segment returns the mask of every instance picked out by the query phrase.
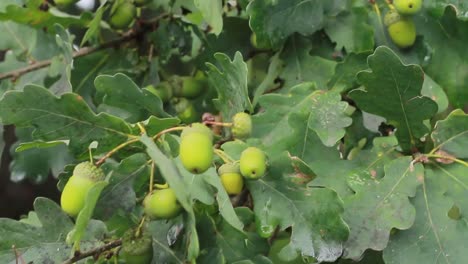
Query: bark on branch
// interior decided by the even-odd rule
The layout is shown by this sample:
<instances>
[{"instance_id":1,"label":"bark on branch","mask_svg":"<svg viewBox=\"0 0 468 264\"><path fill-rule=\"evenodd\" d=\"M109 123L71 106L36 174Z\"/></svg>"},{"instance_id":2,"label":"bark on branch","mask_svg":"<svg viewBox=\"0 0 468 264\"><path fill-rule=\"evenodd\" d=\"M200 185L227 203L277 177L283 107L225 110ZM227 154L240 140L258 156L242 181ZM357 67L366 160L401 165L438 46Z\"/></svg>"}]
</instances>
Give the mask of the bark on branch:
<instances>
[{"instance_id":1,"label":"bark on branch","mask_svg":"<svg viewBox=\"0 0 468 264\"><path fill-rule=\"evenodd\" d=\"M71 264L76 262L82 259L84 259L91 256L98 256L104 252L122 245L122 240L120 239L108 243L100 247L84 252L76 252L76 254L71 258L63 262L62 264Z\"/></svg>"}]
</instances>

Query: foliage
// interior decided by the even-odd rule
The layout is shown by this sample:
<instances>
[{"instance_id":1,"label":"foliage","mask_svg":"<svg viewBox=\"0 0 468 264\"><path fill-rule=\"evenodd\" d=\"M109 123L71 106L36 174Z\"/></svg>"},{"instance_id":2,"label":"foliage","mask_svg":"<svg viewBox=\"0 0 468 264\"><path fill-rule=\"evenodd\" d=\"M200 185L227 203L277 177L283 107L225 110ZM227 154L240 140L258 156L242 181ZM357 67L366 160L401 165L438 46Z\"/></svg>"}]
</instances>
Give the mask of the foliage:
<instances>
[{"instance_id":1,"label":"foliage","mask_svg":"<svg viewBox=\"0 0 468 264\"><path fill-rule=\"evenodd\" d=\"M131 229L137 238L142 232L152 237L153 263L414 263L422 261L434 263L462 263L468 257L463 245L468 238L467 214L468 172L468 84L467 21L468 3L462 1L425 0L420 11L408 18L416 24L417 38L410 48L401 49L393 43L382 17L393 8L391 1L339 0L236 0L183 0L165 1L101 0L92 10L82 10L73 4L56 6L48 0L5 0L0 2L0 51L4 55L0 65L0 120L3 125L14 125L18 139L12 148L12 181L29 180L40 185L48 173L59 178L58 188L62 190L77 163L91 160L106 173L106 179L96 183L87 194L84 207L75 219L67 216L55 201L38 197L32 212L18 220L0 219L0 263L56 263L76 261L91 263L123 263L118 250L124 233ZM212 132L214 157L209 168L198 174L191 173L179 156L180 131L195 122L204 123ZM217 171L222 164L238 163L242 152L249 147L257 148L268 157L252 167L268 166L264 175L247 178L244 171L236 184L244 186L240 194L237 186L230 197ZM151 219L145 213L143 202L150 192L170 186L183 212L169 219ZM139 6L129 28L115 29L109 22L116 8L125 1ZM238 112L244 112L246 133L232 133L232 119ZM190 99L172 97L176 85L191 94ZM188 159L206 154L203 149L190 149Z\"/></svg>"}]
</instances>

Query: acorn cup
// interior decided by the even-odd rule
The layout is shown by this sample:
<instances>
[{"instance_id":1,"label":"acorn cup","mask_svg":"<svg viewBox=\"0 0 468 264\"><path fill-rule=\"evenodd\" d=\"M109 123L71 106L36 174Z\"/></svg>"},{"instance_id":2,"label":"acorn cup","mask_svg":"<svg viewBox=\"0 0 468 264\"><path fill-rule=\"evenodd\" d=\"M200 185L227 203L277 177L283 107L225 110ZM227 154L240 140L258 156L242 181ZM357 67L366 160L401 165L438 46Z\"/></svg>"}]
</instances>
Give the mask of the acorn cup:
<instances>
[{"instance_id":1,"label":"acorn cup","mask_svg":"<svg viewBox=\"0 0 468 264\"><path fill-rule=\"evenodd\" d=\"M83 208L85 204L86 197L89 191L95 183L99 181L104 180L105 176L102 170L90 162L83 162L75 166L73 174L68 181L65 186L62 192L61 197L61 207L69 216L76 217Z\"/></svg>"},{"instance_id":2,"label":"acorn cup","mask_svg":"<svg viewBox=\"0 0 468 264\"><path fill-rule=\"evenodd\" d=\"M229 195L236 195L240 194L243 188L244 183L243 178L240 173L239 164L237 163L226 163L219 167L218 171L218 175L220 176L222 184L224 188Z\"/></svg>"},{"instance_id":3,"label":"acorn cup","mask_svg":"<svg viewBox=\"0 0 468 264\"><path fill-rule=\"evenodd\" d=\"M153 256L152 236L146 232L142 233L140 237L135 237L135 229L130 229L125 232L122 238L122 246L119 255L126 263L137 264L148 264L152 262Z\"/></svg>"},{"instance_id":4,"label":"acorn cup","mask_svg":"<svg viewBox=\"0 0 468 264\"><path fill-rule=\"evenodd\" d=\"M394 10L390 10L384 17L384 24L386 25L388 33L393 43L400 48L404 49L411 47L415 43L416 37L416 28L414 23L411 17L405 17L401 16L398 12Z\"/></svg>"}]
</instances>

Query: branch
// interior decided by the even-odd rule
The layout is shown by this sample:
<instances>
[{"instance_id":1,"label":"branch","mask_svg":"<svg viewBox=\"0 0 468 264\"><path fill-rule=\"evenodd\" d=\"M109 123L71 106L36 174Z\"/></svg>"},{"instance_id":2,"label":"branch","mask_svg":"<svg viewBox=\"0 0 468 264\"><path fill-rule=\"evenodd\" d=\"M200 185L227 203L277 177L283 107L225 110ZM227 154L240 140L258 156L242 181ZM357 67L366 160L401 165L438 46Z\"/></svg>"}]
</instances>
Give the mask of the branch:
<instances>
[{"instance_id":1,"label":"branch","mask_svg":"<svg viewBox=\"0 0 468 264\"><path fill-rule=\"evenodd\" d=\"M84 252L75 252L75 255L71 258L63 262L62 264L71 264L76 262L82 259L84 259L91 256L97 256L104 252L122 245L122 241L123 240L119 239L106 244L100 247Z\"/></svg>"},{"instance_id":2,"label":"branch","mask_svg":"<svg viewBox=\"0 0 468 264\"><path fill-rule=\"evenodd\" d=\"M148 30L155 30L150 26L157 26L159 20L165 18L170 15L164 12L163 14L150 20L146 21L140 21L141 26L140 30L131 30L125 33L122 37L106 42L99 46L95 47L85 47L73 52L73 59L87 55L98 51L120 45L122 43L127 42L138 37L143 33ZM6 73L0 74L0 80L7 79L11 78L16 79L22 75L34 71L44 68L48 66L53 62L49 59L32 63L32 64L23 68L17 69Z\"/></svg>"},{"instance_id":3,"label":"branch","mask_svg":"<svg viewBox=\"0 0 468 264\"><path fill-rule=\"evenodd\" d=\"M105 43L100 46L96 47L85 47L73 52L73 59L84 56L97 51L108 48L118 45L123 42L126 42L133 39L138 36L138 32L132 31L122 37ZM0 80L12 78L15 79L27 73L38 70L44 68L48 66L53 62L50 58L49 60L39 61L31 64L31 65L15 70L6 73L0 74Z\"/></svg>"}]
</instances>

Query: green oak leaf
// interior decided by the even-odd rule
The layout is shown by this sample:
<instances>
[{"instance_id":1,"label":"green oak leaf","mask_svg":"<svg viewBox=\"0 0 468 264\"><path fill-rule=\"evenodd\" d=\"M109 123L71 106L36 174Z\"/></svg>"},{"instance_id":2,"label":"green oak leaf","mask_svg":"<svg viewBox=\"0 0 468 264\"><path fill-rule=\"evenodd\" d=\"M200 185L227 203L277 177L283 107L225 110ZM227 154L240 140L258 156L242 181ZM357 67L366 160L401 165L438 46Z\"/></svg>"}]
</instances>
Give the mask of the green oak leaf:
<instances>
[{"instance_id":1,"label":"green oak leaf","mask_svg":"<svg viewBox=\"0 0 468 264\"><path fill-rule=\"evenodd\" d=\"M94 16L91 21L87 24L87 28L86 32L81 41L81 46L82 46L88 41L93 38L97 37L100 32L100 24L102 20L103 15L109 6L105 4L101 4L97 10L95 11Z\"/></svg>"},{"instance_id":2,"label":"green oak leaf","mask_svg":"<svg viewBox=\"0 0 468 264\"><path fill-rule=\"evenodd\" d=\"M136 53L128 53L128 50L124 49L114 49L110 50L101 51L87 55L88 56L79 57L74 59L71 82L73 87L73 92L74 92L80 95L92 106L96 103L100 103L100 97L96 96L96 91L94 81L101 74L112 75L119 73L124 74L132 78L135 78L137 73L141 72L141 70L138 66L138 57Z\"/></svg>"},{"instance_id":3,"label":"green oak leaf","mask_svg":"<svg viewBox=\"0 0 468 264\"><path fill-rule=\"evenodd\" d=\"M24 262L33 262L45 263L47 262L60 263L69 258L71 249L65 242L67 233L73 228L73 222L61 209L59 205L52 201L46 198L37 198L34 203L35 213L30 213L28 218L23 221L17 221L12 219L0 218L0 235L2 238L0 241L0 263L15 263L18 261L14 251L11 246L15 246L16 250ZM82 250L86 250L90 248L102 245L102 242L88 236L88 240L82 242Z\"/></svg>"},{"instance_id":4,"label":"green oak leaf","mask_svg":"<svg viewBox=\"0 0 468 264\"><path fill-rule=\"evenodd\" d=\"M280 74L280 78L284 80L283 86L287 89L304 82L315 82L319 89L327 89L327 83L333 77L336 62L324 58L319 56L314 56L310 55L313 45L309 39L296 35L295 35L290 38L280 56L280 58L283 62L282 71Z\"/></svg>"},{"instance_id":5,"label":"green oak leaf","mask_svg":"<svg viewBox=\"0 0 468 264\"><path fill-rule=\"evenodd\" d=\"M111 217L116 213L120 211L127 212L127 213L132 211L136 205L137 197L133 188L134 179L146 175L149 180L149 167L147 163L147 156L142 153L137 153L124 159L117 164L111 163L109 162L102 165L102 168L105 173L112 171L112 176L109 181L109 185L103 190L95 210L95 216L99 219L107 219Z\"/></svg>"},{"instance_id":6,"label":"green oak leaf","mask_svg":"<svg viewBox=\"0 0 468 264\"><path fill-rule=\"evenodd\" d=\"M211 27L214 34L218 35L221 33L223 26L223 8L222 1L216 0L193 0L196 7L202 14L204 18Z\"/></svg>"},{"instance_id":7,"label":"green oak leaf","mask_svg":"<svg viewBox=\"0 0 468 264\"><path fill-rule=\"evenodd\" d=\"M149 36L155 45L155 49L159 55L159 60L161 64L169 63L169 59L173 56L182 56L186 54L190 54L192 47L192 41L191 32L186 28L184 24L177 20L173 20L167 21L163 20L159 22L157 30Z\"/></svg>"},{"instance_id":8,"label":"green oak leaf","mask_svg":"<svg viewBox=\"0 0 468 264\"><path fill-rule=\"evenodd\" d=\"M462 164L454 163L449 165L433 163L432 162L431 166L426 166L426 173L433 177L442 177L444 181L440 180L437 181L439 185L438 188L445 190L444 195L451 198L455 206L459 208L462 214L465 215L468 210L468 201L465 199L468 194L468 180L466 176L468 172L468 167Z\"/></svg>"},{"instance_id":9,"label":"green oak leaf","mask_svg":"<svg viewBox=\"0 0 468 264\"><path fill-rule=\"evenodd\" d=\"M58 176L59 174L67 164L72 163L74 160L70 154L64 141L44 142L39 141L31 142L32 138L31 135L32 129L16 128L15 130L18 140L15 144L11 146L11 150L12 160L10 164L10 177L15 183L27 179L37 184L45 182L51 172L53 176Z\"/></svg>"},{"instance_id":10,"label":"green oak leaf","mask_svg":"<svg viewBox=\"0 0 468 264\"><path fill-rule=\"evenodd\" d=\"M219 205L219 209L220 213L226 222L230 224L234 228L235 228L241 232L244 226L235 212L231 202L229 196L224 188L220 179L218 175L214 169L213 172L208 174L203 177L204 181L212 186L216 189L215 197L218 205Z\"/></svg>"},{"instance_id":11,"label":"green oak leaf","mask_svg":"<svg viewBox=\"0 0 468 264\"><path fill-rule=\"evenodd\" d=\"M384 165L400 155L396 150L398 142L395 137L378 137L373 140L373 148L361 150L351 161L347 160L343 160L339 158L339 154L331 155L333 149L329 149L328 152L316 147L310 146L305 153L304 159L308 161L310 168L316 173L318 177L308 184L312 186L323 186L334 190L344 199L354 194L354 192L359 191L362 186L361 174L368 175L377 179L382 178L384 174Z\"/></svg>"},{"instance_id":12,"label":"green oak leaf","mask_svg":"<svg viewBox=\"0 0 468 264\"><path fill-rule=\"evenodd\" d=\"M191 199L190 194L186 192L186 183L183 176L179 171L173 160L169 159L148 136L142 135L139 140L146 146L148 154L155 163L158 164L159 170L167 183L174 191L178 201L186 212L186 220L185 231L189 238L189 242L187 246L188 256L187 256L189 260L193 260L197 258L200 252L198 236L195 224L196 224L195 215L193 209L193 202Z\"/></svg>"},{"instance_id":13,"label":"green oak leaf","mask_svg":"<svg viewBox=\"0 0 468 264\"><path fill-rule=\"evenodd\" d=\"M415 209L410 203L409 198L414 196L417 188L423 180L424 176L423 166L420 164L413 164L411 157L401 157L386 164L384 168L385 176L381 179L376 179L369 173L364 172L350 177L353 183L355 194L345 199L344 208L345 206L344 218L350 229L350 234L348 240L345 245L344 257L356 260L360 259L365 250L369 249L378 250L384 249L387 245L392 228L396 228L401 230L408 229L412 226L415 218Z\"/></svg>"},{"instance_id":14,"label":"green oak leaf","mask_svg":"<svg viewBox=\"0 0 468 264\"><path fill-rule=\"evenodd\" d=\"M229 120L235 113L247 110L252 113L252 105L248 96L247 75L247 64L244 62L241 54L238 51L235 55L233 60L231 61L228 56L222 53L217 53L214 55L217 61L218 67L211 63L207 63L207 67L209 68L207 75L211 83L216 89L218 92L219 97L214 100L215 105L221 112L224 119Z\"/></svg>"},{"instance_id":15,"label":"green oak leaf","mask_svg":"<svg viewBox=\"0 0 468 264\"><path fill-rule=\"evenodd\" d=\"M174 221L159 220L157 221L151 221L148 226L148 232L152 234L153 250L153 263L165 263L184 264L186 263L185 259L186 249L185 244L182 244L182 246L175 246L170 244L171 240L177 240L179 233L184 226L178 222ZM170 234L171 232L174 233L174 238ZM171 237L171 239L167 238Z\"/></svg>"},{"instance_id":16,"label":"green oak leaf","mask_svg":"<svg viewBox=\"0 0 468 264\"><path fill-rule=\"evenodd\" d=\"M369 130L364 127L364 118L362 112L356 110L350 105L347 110L348 111L353 110L354 112L349 116L353 119L351 126L346 128L346 133L343 139L344 143L343 143L341 151L346 159L351 160L365 148L368 147L373 139L378 136L378 134Z\"/></svg>"},{"instance_id":17,"label":"green oak leaf","mask_svg":"<svg viewBox=\"0 0 468 264\"><path fill-rule=\"evenodd\" d=\"M190 200L197 200L207 205L211 205L215 204L215 198L218 203L219 207L218 209L221 215L227 222L240 231L242 231L244 227L235 212L228 195L223 186L215 168L211 168L199 175L195 175L187 171L183 166L179 158L173 160L184 181L186 193L190 196Z\"/></svg>"},{"instance_id":18,"label":"green oak leaf","mask_svg":"<svg viewBox=\"0 0 468 264\"><path fill-rule=\"evenodd\" d=\"M85 26L89 19L89 14L83 13L82 17L73 16L66 13L54 14L54 12L45 12L39 9L38 6L27 5L25 7L17 5L10 5L6 7L5 12L0 12L0 21L13 21L20 24L23 24L41 29L46 27L50 32L55 33L55 25L58 24L68 28L72 25L77 26Z\"/></svg>"},{"instance_id":19,"label":"green oak leaf","mask_svg":"<svg viewBox=\"0 0 468 264\"><path fill-rule=\"evenodd\" d=\"M423 3L423 7L428 10L431 14L436 14L440 16L442 16L446 7L449 5L452 5L456 7L459 12L458 14L461 18L465 12L468 11L468 5L465 1L453 0L424 0Z\"/></svg>"},{"instance_id":20,"label":"green oak leaf","mask_svg":"<svg viewBox=\"0 0 468 264\"><path fill-rule=\"evenodd\" d=\"M275 229L278 224L280 231L292 226L292 235L289 247L292 251L298 251L301 255L314 257L321 261L333 261L341 255L344 241L347 237L348 230L341 217L343 211L342 202L335 192L320 185L314 186L310 181L313 177L307 168L300 168L299 164L306 165L295 156L289 156L285 153L272 148L264 149L269 159L270 166L266 175L257 181L249 181L245 183L253 198L255 215L266 229ZM223 150L234 158L238 158L247 145L239 140L222 144ZM316 151L320 156L314 155L315 159L319 159L318 165L332 155L327 151L337 149L324 147L314 133L310 133L316 146L321 146L311 151ZM331 167L327 167L329 171L335 167L343 168L342 163L338 164L339 156L337 152L337 159L333 160ZM326 165L319 173L324 173ZM306 146L313 148L314 144ZM342 175L348 170L344 169Z\"/></svg>"},{"instance_id":21,"label":"green oak leaf","mask_svg":"<svg viewBox=\"0 0 468 264\"><path fill-rule=\"evenodd\" d=\"M447 214L454 204L461 202L466 204L467 186L468 182L465 177L468 173L468 168L461 165L454 164L443 167L453 167L448 169L441 169L442 165L427 169L422 188L418 192L416 198L412 200L416 210L416 216L414 224L412 228L408 230L398 232L392 236L389 245L384 251L384 257L385 263L396 264L408 264L417 262L428 263L463 263L468 257L468 253L463 245L468 238L468 230L466 212L462 208L462 213L457 220L452 218ZM462 186L464 192L462 196L455 200L450 194L452 193L447 189L454 189ZM459 178L462 182L457 182Z\"/></svg>"},{"instance_id":22,"label":"green oak leaf","mask_svg":"<svg viewBox=\"0 0 468 264\"><path fill-rule=\"evenodd\" d=\"M261 74L258 74L263 77L258 81L260 82L256 88L254 93L253 102L253 104L254 108L257 104L260 97L270 88L275 86L275 81L278 76L281 72L283 67L281 59L279 57L280 53L276 53L273 57L270 58L269 63L268 69L265 75ZM254 69L254 71L257 70L258 72L258 69Z\"/></svg>"},{"instance_id":23,"label":"green oak leaf","mask_svg":"<svg viewBox=\"0 0 468 264\"><path fill-rule=\"evenodd\" d=\"M253 128L252 137L260 138L265 146L274 146L278 149L285 150L294 145L292 145L284 140L292 135L293 131L289 124L289 118L292 113L299 112L308 112L307 110L310 106L310 100L312 93L316 88L314 84L310 83L303 83L292 88L287 95L275 94L265 94L259 98L259 104L265 110L262 112L253 116L252 115ZM308 116L304 116L302 121L307 120Z\"/></svg>"},{"instance_id":24,"label":"green oak leaf","mask_svg":"<svg viewBox=\"0 0 468 264\"><path fill-rule=\"evenodd\" d=\"M353 7L355 8L350 8L346 11L342 12L336 17L331 17L324 28L325 32L329 35L332 41L336 43L336 49L340 51L343 47L348 52L360 52L372 50L374 47L374 29L368 22L368 8L360 7Z\"/></svg>"},{"instance_id":25,"label":"green oak leaf","mask_svg":"<svg viewBox=\"0 0 468 264\"><path fill-rule=\"evenodd\" d=\"M328 87L332 88L338 91L347 91L358 86L356 76L358 72L368 69L367 60L368 56L372 53L368 52L361 53L352 53L348 54L342 62L336 64L335 71L334 75L328 83Z\"/></svg>"},{"instance_id":26,"label":"green oak leaf","mask_svg":"<svg viewBox=\"0 0 468 264\"><path fill-rule=\"evenodd\" d=\"M237 17L228 17L230 16L224 18L223 29L221 33L217 36L213 34L204 34L199 31L195 31L203 46L203 49L195 59L201 70L205 70L207 61L217 66L217 60L214 55L217 53L223 53L230 57L234 57L237 52L239 52L246 58L255 51L250 42L250 38L251 32L249 27L248 20Z\"/></svg>"},{"instance_id":27,"label":"green oak leaf","mask_svg":"<svg viewBox=\"0 0 468 264\"><path fill-rule=\"evenodd\" d=\"M95 182L89 190L86 195L84 206L77 216L74 228L71 230L67 236L67 243L73 243L74 250L81 250L80 244L86 233L89 224L92 219L94 210L103 189L109 184L108 179L104 181L99 181Z\"/></svg>"},{"instance_id":28,"label":"green oak leaf","mask_svg":"<svg viewBox=\"0 0 468 264\"><path fill-rule=\"evenodd\" d=\"M61 26L57 24L54 26L56 37L55 39L60 53L52 59L52 62L48 70L48 75L51 77L58 77L59 79L53 83L49 90L56 95L60 95L65 93L72 92L72 88L70 80L71 78L71 71L73 64L73 41L74 37Z\"/></svg>"},{"instance_id":29,"label":"green oak leaf","mask_svg":"<svg viewBox=\"0 0 468 264\"><path fill-rule=\"evenodd\" d=\"M35 46L36 41L38 32L36 30L26 26L12 22L6 21L8 22L0 22L0 29L5 35L1 38L0 43L0 50L12 50L14 54L18 57L20 56L24 57L31 53Z\"/></svg>"},{"instance_id":30,"label":"green oak leaf","mask_svg":"<svg viewBox=\"0 0 468 264\"><path fill-rule=\"evenodd\" d=\"M334 16L346 6L341 1L337 0L324 1L318 0L309 1L305 0L279 0L275 1L255 0L249 3L247 10L250 17L250 25L252 29L256 34L258 46L262 48L271 47L275 49L279 49L286 39L295 32L305 35L311 35L322 28L326 20L327 16Z\"/></svg>"},{"instance_id":31,"label":"green oak leaf","mask_svg":"<svg viewBox=\"0 0 468 264\"><path fill-rule=\"evenodd\" d=\"M373 179L381 179L385 175L384 170L384 166L393 160L402 156L397 150L398 142L395 136L389 136L387 137L378 137L374 138L371 149L365 149L360 151L357 156L353 158L351 162L353 163L354 169L348 172L348 185L355 191L360 191L363 186L361 177L362 175L369 176Z\"/></svg>"},{"instance_id":32,"label":"green oak leaf","mask_svg":"<svg viewBox=\"0 0 468 264\"><path fill-rule=\"evenodd\" d=\"M269 172L259 180L245 182L251 193L255 205L254 209L256 217L259 217L262 223L277 223L281 231L291 226L292 230L290 247L305 256L315 257L319 262L326 261L334 261L342 254L343 244L348 234L348 229L341 217L343 210L342 203L335 192L329 189L317 187L313 188L308 188L304 185L293 182L294 178L299 177L293 169L291 159L284 154L273 157L269 155L271 159Z\"/></svg>"},{"instance_id":33,"label":"green oak leaf","mask_svg":"<svg viewBox=\"0 0 468 264\"><path fill-rule=\"evenodd\" d=\"M348 103L341 101L341 94L334 92L329 92L315 91L311 98L311 105L308 123L309 128L315 131L325 146L332 147L345 135L345 128L351 125L352 119L344 113L348 107Z\"/></svg>"},{"instance_id":34,"label":"green oak leaf","mask_svg":"<svg viewBox=\"0 0 468 264\"><path fill-rule=\"evenodd\" d=\"M430 119L437 111L437 104L428 97L421 96L424 74L419 66L415 65L404 65L395 53L386 47L378 47L373 55L369 56L368 61L371 71L363 71L357 74L358 81L363 85L365 89L357 89L350 92L349 95L356 103L361 110L387 118L387 122L397 128L396 135L403 150L407 151L416 146L419 139L425 135L428 131L427 127L423 124L423 120Z\"/></svg>"},{"instance_id":35,"label":"green oak leaf","mask_svg":"<svg viewBox=\"0 0 468 264\"><path fill-rule=\"evenodd\" d=\"M418 21L418 31L424 35L424 39L430 46L432 51L428 65L424 67L427 74L443 87L447 94L450 102L455 108L461 108L468 105L468 91L465 86L468 82L468 77L466 73L468 68L468 53L465 47L468 40L468 21L457 17L457 11L454 6L449 5L445 9L442 17L436 17L430 16Z\"/></svg>"},{"instance_id":36,"label":"green oak leaf","mask_svg":"<svg viewBox=\"0 0 468 264\"><path fill-rule=\"evenodd\" d=\"M200 246L203 252L197 262L204 263L236 263L240 261L255 261L256 257L266 254L268 251L268 245L266 239L262 239L254 232L242 232L234 228L228 223L225 221L219 221L217 218L211 217L205 214L198 219L197 227L200 232L200 237L201 241ZM213 256L222 261L220 262L214 262ZM263 262L252 262L255 263L265 263Z\"/></svg>"},{"instance_id":37,"label":"green oak leaf","mask_svg":"<svg viewBox=\"0 0 468 264\"><path fill-rule=\"evenodd\" d=\"M70 93L64 94L59 98L50 93L47 89L33 85L28 85L21 91L13 91L6 93L0 101L0 118L4 124L13 124L19 127L34 127L33 138L45 140L52 140L65 139L70 140L69 147L72 153L79 154L87 153L88 146L92 141L97 141L99 145L98 152L101 153L111 149L120 143L126 140L131 130L128 124L121 119L105 113L95 114L83 100L79 95Z\"/></svg>"},{"instance_id":38,"label":"green oak leaf","mask_svg":"<svg viewBox=\"0 0 468 264\"><path fill-rule=\"evenodd\" d=\"M113 76L105 75L101 75L96 78L95 81L96 90L104 95L103 102L100 107L106 109L108 106L117 108L119 110L110 112L118 113L121 118L133 123L144 120L151 115L162 117L166 117L170 116L163 110L163 104L160 98L149 91L145 89L140 89L130 78L123 74L117 74Z\"/></svg>"},{"instance_id":39,"label":"green oak leaf","mask_svg":"<svg viewBox=\"0 0 468 264\"><path fill-rule=\"evenodd\" d=\"M422 95L430 98L437 103L438 107L438 112L436 113L442 113L447 110L449 103L447 95L441 86L433 80L430 76L426 75L425 74L424 79L423 86L421 92Z\"/></svg>"},{"instance_id":40,"label":"green oak leaf","mask_svg":"<svg viewBox=\"0 0 468 264\"><path fill-rule=\"evenodd\" d=\"M464 159L468 158L468 114L466 114L461 110L459 109L452 112L448 115L446 119L438 121L435 126L435 128L431 135L434 142L434 149L441 150L457 157L458 158Z\"/></svg>"},{"instance_id":41,"label":"green oak leaf","mask_svg":"<svg viewBox=\"0 0 468 264\"><path fill-rule=\"evenodd\" d=\"M162 131L169 128L174 127L180 124L180 120L176 118L171 117L169 118L159 118L154 116L150 116L148 119L141 123L145 124L145 128L148 134L153 136Z\"/></svg>"}]
</instances>

